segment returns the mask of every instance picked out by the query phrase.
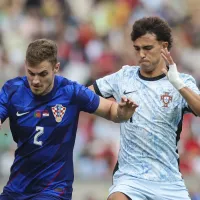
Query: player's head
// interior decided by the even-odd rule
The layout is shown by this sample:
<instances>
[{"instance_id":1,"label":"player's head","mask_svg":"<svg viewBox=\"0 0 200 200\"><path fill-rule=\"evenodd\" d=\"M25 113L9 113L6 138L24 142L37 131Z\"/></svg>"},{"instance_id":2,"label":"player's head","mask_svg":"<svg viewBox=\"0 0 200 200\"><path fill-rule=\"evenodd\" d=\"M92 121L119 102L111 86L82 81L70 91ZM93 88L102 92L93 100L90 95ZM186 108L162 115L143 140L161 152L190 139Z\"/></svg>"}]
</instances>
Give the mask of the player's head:
<instances>
[{"instance_id":1,"label":"player's head","mask_svg":"<svg viewBox=\"0 0 200 200\"><path fill-rule=\"evenodd\" d=\"M57 47L55 43L53 41L45 39L39 39L30 43L27 49L26 54L26 58L25 63L26 73L29 84L32 91L35 95L44 95L51 91L53 87L54 83L54 78L59 69L60 63L57 62Z\"/></svg>"},{"instance_id":2,"label":"player's head","mask_svg":"<svg viewBox=\"0 0 200 200\"><path fill-rule=\"evenodd\" d=\"M138 60L140 66L145 72L150 73L156 69L160 64L164 62L161 55L161 49L164 48L168 48L169 51L172 46L172 38L171 29L166 21L158 17L145 17L136 21L133 25L131 35L131 39L133 43L133 45L135 49Z\"/></svg>"}]
</instances>

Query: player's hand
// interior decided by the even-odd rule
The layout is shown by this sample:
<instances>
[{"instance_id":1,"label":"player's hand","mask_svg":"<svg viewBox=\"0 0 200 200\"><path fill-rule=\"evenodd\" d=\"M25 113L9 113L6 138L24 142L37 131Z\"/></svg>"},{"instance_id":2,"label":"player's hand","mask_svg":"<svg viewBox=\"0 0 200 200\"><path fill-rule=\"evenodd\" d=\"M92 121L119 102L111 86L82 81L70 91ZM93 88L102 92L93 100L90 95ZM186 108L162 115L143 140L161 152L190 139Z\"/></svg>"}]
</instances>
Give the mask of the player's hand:
<instances>
[{"instance_id":1,"label":"player's hand","mask_svg":"<svg viewBox=\"0 0 200 200\"><path fill-rule=\"evenodd\" d=\"M129 120L132 116L134 114L135 110L138 106L137 104L128 98L124 96L121 98L121 102L118 105L118 111L117 109L118 117L119 119L125 121Z\"/></svg>"},{"instance_id":2,"label":"player's hand","mask_svg":"<svg viewBox=\"0 0 200 200\"><path fill-rule=\"evenodd\" d=\"M169 68L168 70L167 67L162 69L163 73L165 73L167 75L168 79L173 86L178 90L179 90L186 86L185 85L181 78L180 79L176 64L174 62L170 54L170 53L167 48L161 50L161 54L163 58L167 64Z\"/></svg>"}]
</instances>

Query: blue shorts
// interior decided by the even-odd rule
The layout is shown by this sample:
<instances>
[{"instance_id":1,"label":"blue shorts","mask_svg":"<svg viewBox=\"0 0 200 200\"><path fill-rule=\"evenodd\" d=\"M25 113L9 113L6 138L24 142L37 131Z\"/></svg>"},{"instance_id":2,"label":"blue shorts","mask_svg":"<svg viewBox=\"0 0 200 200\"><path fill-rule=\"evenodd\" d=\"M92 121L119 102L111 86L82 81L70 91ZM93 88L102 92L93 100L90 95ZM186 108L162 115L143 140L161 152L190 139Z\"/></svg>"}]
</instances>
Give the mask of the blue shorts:
<instances>
[{"instance_id":1,"label":"blue shorts","mask_svg":"<svg viewBox=\"0 0 200 200\"><path fill-rule=\"evenodd\" d=\"M168 182L170 183L162 182L157 182L140 179L123 175L125 176L122 176L117 179L115 179L113 184L110 188L109 191L109 195L110 195L116 192L120 192L125 194L126 195L132 200L161 200L191 200L191 199L185 185L183 180L175 182Z\"/></svg>"},{"instance_id":2,"label":"blue shorts","mask_svg":"<svg viewBox=\"0 0 200 200\"><path fill-rule=\"evenodd\" d=\"M49 195L41 194L42 195L37 195L31 198L27 198L27 200L62 200L60 198ZM0 200L16 200L16 197L12 197L11 195L5 194L1 194L0 196Z\"/></svg>"}]
</instances>

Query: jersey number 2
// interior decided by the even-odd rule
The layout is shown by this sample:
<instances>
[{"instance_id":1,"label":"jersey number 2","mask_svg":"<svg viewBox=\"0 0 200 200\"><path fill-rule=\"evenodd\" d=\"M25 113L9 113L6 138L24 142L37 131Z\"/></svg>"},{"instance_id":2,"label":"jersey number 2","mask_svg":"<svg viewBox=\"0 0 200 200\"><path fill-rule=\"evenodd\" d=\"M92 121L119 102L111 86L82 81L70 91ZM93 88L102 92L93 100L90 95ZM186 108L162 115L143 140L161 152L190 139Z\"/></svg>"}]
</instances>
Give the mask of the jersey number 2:
<instances>
[{"instance_id":1,"label":"jersey number 2","mask_svg":"<svg viewBox=\"0 0 200 200\"><path fill-rule=\"evenodd\" d=\"M42 146L43 142L38 140L41 135L44 134L44 127L38 126L36 126L36 133L34 137L34 142L32 142L36 145Z\"/></svg>"}]
</instances>

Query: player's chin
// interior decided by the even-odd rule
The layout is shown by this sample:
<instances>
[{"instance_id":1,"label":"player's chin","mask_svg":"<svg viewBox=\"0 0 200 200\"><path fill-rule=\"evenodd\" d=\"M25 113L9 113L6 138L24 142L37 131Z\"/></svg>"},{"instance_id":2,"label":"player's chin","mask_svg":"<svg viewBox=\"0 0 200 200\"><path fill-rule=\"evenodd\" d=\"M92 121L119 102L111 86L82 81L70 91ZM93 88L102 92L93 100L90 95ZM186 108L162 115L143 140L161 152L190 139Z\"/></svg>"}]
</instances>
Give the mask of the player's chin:
<instances>
[{"instance_id":1,"label":"player's chin","mask_svg":"<svg viewBox=\"0 0 200 200\"><path fill-rule=\"evenodd\" d=\"M43 93L44 92L38 89L32 89L32 93L36 95L42 95Z\"/></svg>"},{"instance_id":2,"label":"player's chin","mask_svg":"<svg viewBox=\"0 0 200 200\"><path fill-rule=\"evenodd\" d=\"M144 71L149 72L153 71L155 69L151 66L153 65L147 64L146 63L144 64L144 63L139 66L144 70Z\"/></svg>"}]
</instances>

